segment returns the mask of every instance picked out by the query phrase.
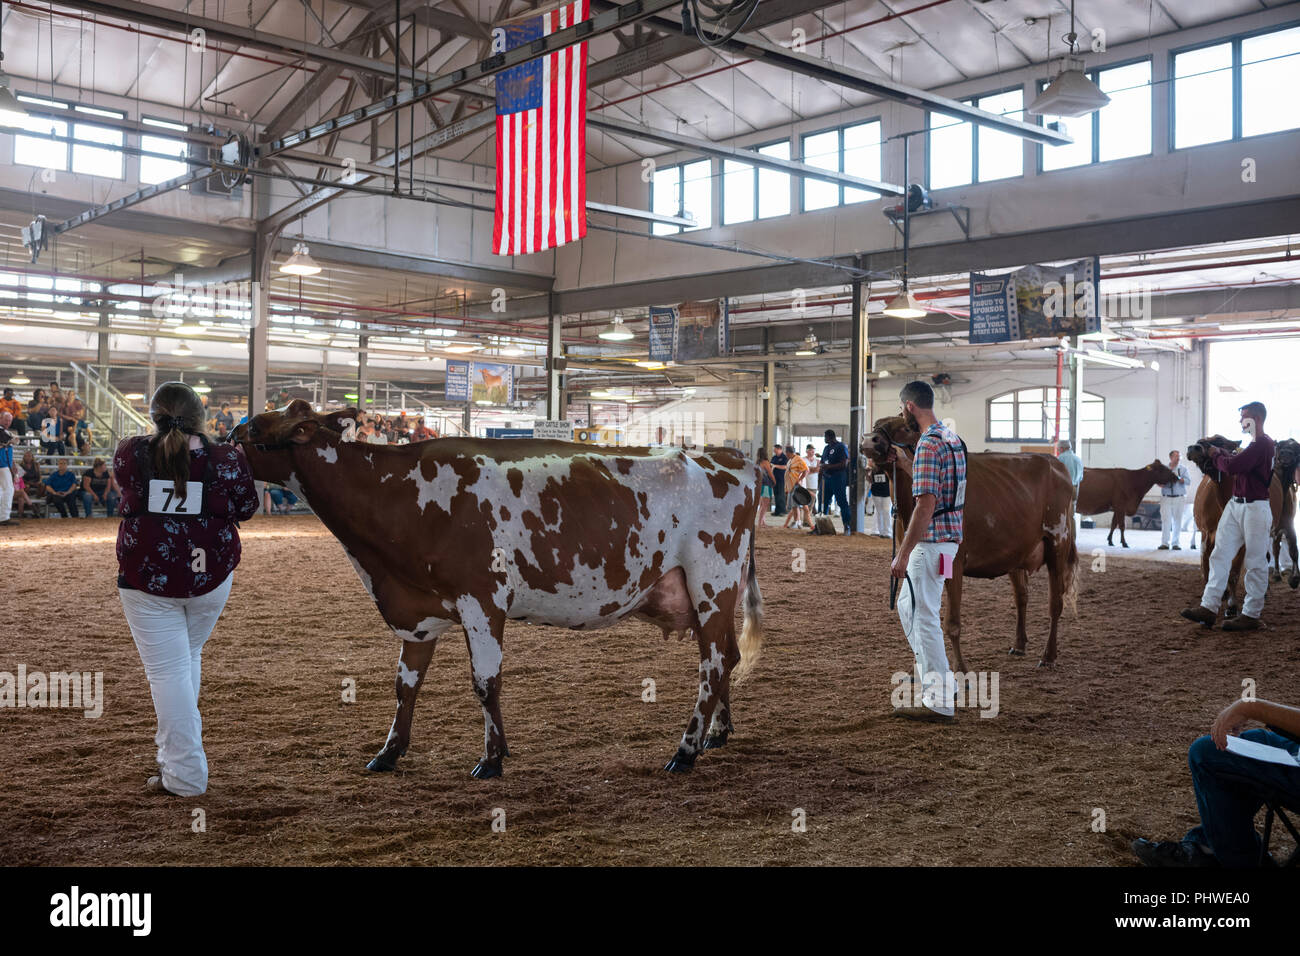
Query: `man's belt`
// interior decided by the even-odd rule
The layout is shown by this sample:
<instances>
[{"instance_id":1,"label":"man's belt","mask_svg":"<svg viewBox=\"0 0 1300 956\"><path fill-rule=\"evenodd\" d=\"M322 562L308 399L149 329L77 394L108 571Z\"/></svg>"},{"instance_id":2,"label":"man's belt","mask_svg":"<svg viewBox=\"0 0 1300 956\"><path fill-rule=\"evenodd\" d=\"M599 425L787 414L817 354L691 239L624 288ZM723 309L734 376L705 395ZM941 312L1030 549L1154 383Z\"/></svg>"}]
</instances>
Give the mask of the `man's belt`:
<instances>
[{"instance_id":1,"label":"man's belt","mask_svg":"<svg viewBox=\"0 0 1300 956\"><path fill-rule=\"evenodd\" d=\"M1231 499L1237 503L1254 503L1260 501L1267 501L1267 498L1248 499L1242 496L1235 496Z\"/></svg>"}]
</instances>

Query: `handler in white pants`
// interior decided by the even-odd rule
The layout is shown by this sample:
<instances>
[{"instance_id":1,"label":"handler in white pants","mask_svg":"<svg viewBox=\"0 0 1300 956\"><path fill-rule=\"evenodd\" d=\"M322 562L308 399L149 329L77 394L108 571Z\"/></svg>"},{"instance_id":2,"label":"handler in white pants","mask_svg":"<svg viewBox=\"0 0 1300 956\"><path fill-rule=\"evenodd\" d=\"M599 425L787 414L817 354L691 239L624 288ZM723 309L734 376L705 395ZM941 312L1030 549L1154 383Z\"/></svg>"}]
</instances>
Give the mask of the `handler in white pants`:
<instances>
[{"instance_id":1,"label":"handler in white pants","mask_svg":"<svg viewBox=\"0 0 1300 956\"><path fill-rule=\"evenodd\" d=\"M1266 413L1263 403L1253 402L1240 408L1243 432L1253 437L1251 443L1237 454L1230 455L1211 445L1209 451L1214 467L1233 475L1233 495L1226 505L1217 526L1214 547L1210 558L1208 578L1199 606L1185 609L1180 613L1184 618L1213 627L1236 555L1244 544L1243 572L1246 594L1241 614L1224 622L1223 629L1230 631L1250 630L1259 628L1268 585L1269 534L1272 521L1269 493L1274 457L1274 441L1262 431Z\"/></svg>"},{"instance_id":2,"label":"handler in white pants","mask_svg":"<svg viewBox=\"0 0 1300 956\"><path fill-rule=\"evenodd\" d=\"M1161 543L1158 549L1162 550L1167 549L1180 550L1180 541L1186 510L1186 494L1190 479L1186 466L1180 463L1180 453L1174 449L1169 456L1169 467L1179 479L1161 487L1160 511L1161 515Z\"/></svg>"},{"instance_id":3,"label":"handler in white pants","mask_svg":"<svg viewBox=\"0 0 1300 956\"><path fill-rule=\"evenodd\" d=\"M899 394L904 420L920 433L911 470L911 490L914 508L891 568L891 575L899 580L897 606L904 631L913 652L921 691L919 707L914 694L912 707L896 707L895 714L906 718L949 723L955 718L955 682L948 663L940 617L943 581L952 575L952 564L962 538L966 474L966 450L957 435L936 420L933 410L933 388L921 380L906 384ZM904 452L895 448L889 456L897 456L905 469L908 464Z\"/></svg>"},{"instance_id":4,"label":"handler in white pants","mask_svg":"<svg viewBox=\"0 0 1300 956\"><path fill-rule=\"evenodd\" d=\"M230 575L212 591L190 598L161 597L133 589L118 589L123 609L149 680L158 723L155 741L162 785L173 795L199 796L207 790L208 766L202 743L202 720L198 706L202 665L202 649L213 630L229 597L234 575Z\"/></svg>"},{"instance_id":5,"label":"handler in white pants","mask_svg":"<svg viewBox=\"0 0 1300 956\"><path fill-rule=\"evenodd\" d=\"M6 411L0 413L0 524L18 523L10 520L14 489L13 471L14 465L12 438L7 429L12 422L12 415Z\"/></svg>"}]
</instances>

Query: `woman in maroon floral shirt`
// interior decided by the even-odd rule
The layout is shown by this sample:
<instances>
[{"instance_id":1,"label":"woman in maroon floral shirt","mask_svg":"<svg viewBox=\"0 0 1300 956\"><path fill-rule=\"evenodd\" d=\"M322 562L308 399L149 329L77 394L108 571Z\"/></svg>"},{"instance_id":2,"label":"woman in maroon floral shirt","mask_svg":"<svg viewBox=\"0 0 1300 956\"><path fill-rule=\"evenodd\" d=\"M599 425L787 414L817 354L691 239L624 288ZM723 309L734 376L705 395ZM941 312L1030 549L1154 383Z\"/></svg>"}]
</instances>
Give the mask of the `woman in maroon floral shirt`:
<instances>
[{"instance_id":1,"label":"woman in maroon floral shirt","mask_svg":"<svg viewBox=\"0 0 1300 956\"><path fill-rule=\"evenodd\" d=\"M148 780L150 790L188 796L202 794L207 788L208 768L202 744L202 725L198 705L202 649L225 605L241 552L236 522L252 517L258 506L255 484L242 450L233 445L211 444L203 431L205 411L198 395L183 382L161 384L151 400L150 413L158 432L153 436L129 437L118 446L112 468L121 490L121 521L117 542L119 596L150 683L159 726L155 737L160 774Z\"/></svg>"}]
</instances>

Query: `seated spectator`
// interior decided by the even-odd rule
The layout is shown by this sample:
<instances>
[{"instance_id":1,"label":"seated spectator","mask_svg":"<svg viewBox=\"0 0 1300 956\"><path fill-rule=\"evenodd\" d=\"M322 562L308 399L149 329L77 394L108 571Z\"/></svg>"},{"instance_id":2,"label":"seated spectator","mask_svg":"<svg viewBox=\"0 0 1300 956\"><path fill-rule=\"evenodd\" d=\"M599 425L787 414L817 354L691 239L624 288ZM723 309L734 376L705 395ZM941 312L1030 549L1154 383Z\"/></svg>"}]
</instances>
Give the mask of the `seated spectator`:
<instances>
[{"instance_id":1,"label":"seated spectator","mask_svg":"<svg viewBox=\"0 0 1300 956\"><path fill-rule=\"evenodd\" d=\"M45 391L39 388L35 390L32 400L27 405L27 417L28 429L37 435L41 430L43 420L48 416L49 404Z\"/></svg>"},{"instance_id":2,"label":"seated spectator","mask_svg":"<svg viewBox=\"0 0 1300 956\"><path fill-rule=\"evenodd\" d=\"M3 388L3 398L0 398L0 412L8 412L12 415L13 421L11 428L19 435L25 434L27 430L26 414L21 403L15 397L14 388Z\"/></svg>"},{"instance_id":3,"label":"seated spectator","mask_svg":"<svg viewBox=\"0 0 1300 956\"><path fill-rule=\"evenodd\" d=\"M268 483L265 490L264 507L265 512L269 514L289 514L292 508L298 501L297 497L290 490Z\"/></svg>"},{"instance_id":4,"label":"seated spectator","mask_svg":"<svg viewBox=\"0 0 1300 956\"><path fill-rule=\"evenodd\" d=\"M1212 724L1209 735L1198 738L1189 748L1188 759L1200 822L1179 841L1134 840L1131 848L1145 865L1155 867L1255 867L1260 862L1261 842L1253 821L1263 802L1262 791L1268 790L1294 801L1300 800L1300 767L1271 763L1227 751L1227 740L1251 720L1268 725L1269 729L1252 729L1238 735L1243 739L1281 749L1295 757L1300 739L1300 708L1261 700L1238 700L1220 712Z\"/></svg>"},{"instance_id":5,"label":"seated spectator","mask_svg":"<svg viewBox=\"0 0 1300 956\"><path fill-rule=\"evenodd\" d=\"M21 475L27 495L31 498L43 498L45 494L45 488L42 479L39 465L36 461L32 450L28 449L24 454L20 463Z\"/></svg>"},{"instance_id":6,"label":"seated spectator","mask_svg":"<svg viewBox=\"0 0 1300 956\"><path fill-rule=\"evenodd\" d=\"M214 437L217 442L226 442L230 441L230 435L231 429L218 417L214 433Z\"/></svg>"},{"instance_id":7,"label":"seated spectator","mask_svg":"<svg viewBox=\"0 0 1300 956\"><path fill-rule=\"evenodd\" d=\"M0 410L0 525L10 526L18 523L10 518L11 507L14 497L16 471L13 452L13 434L7 429L12 423L12 414L6 410Z\"/></svg>"},{"instance_id":8,"label":"seated spectator","mask_svg":"<svg viewBox=\"0 0 1300 956\"><path fill-rule=\"evenodd\" d=\"M85 416L85 406L77 397L75 391L69 390L66 394L62 412L65 432L71 438L77 427L77 422Z\"/></svg>"},{"instance_id":9,"label":"seated spectator","mask_svg":"<svg viewBox=\"0 0 1300 956\"><path fill-rule=\"evenodd\" d=\"M233 430L235 426L233 413L230 411L230 402L223 402L213 419L213 428L216 433L223 434L221 430L224 425L224 434L228 434Z\"/></svg>"},{"instance_id":10,"label":"seated spectator","mask_svg":"<svg viewBox=\"0 0 1300 956\"><path fill-rule=\"evenodd\" d=\"M46 478L45 483L47 501L57 510L62 517L79 517L78 508L79 493L81 485L75 474L68 470L68 461L65 457L57 460L57 471Z\"/></svg>"},{"instance_id":11,"label":"seated spectator","mask_svg":"<svg viewBox=\"0 0 1300 956\"><path fill-rule=\"evenodd\" d=\"M423 419L418 419L411 433L411 442L418 442L432 439L436 435L428 428Z\"/></svg>"},{"instance_id":12,"label":"seated spectator","mask_svg":"<svg viewBox=\"0 0 1300 956\"><path fill-rule=\"evenodd\" d=\"M89 456L92 447L93 437L90 426L85 417L85 412L83 408L81 417L77 419L74 430L72 434L75 439L78 454L82 456Z\"/></svg>"},{"instance_id":13,"label":"seated spectator","mask_svg":"<svg viewBox=\"0 0 1300 956\"><path fill-rule=\"evenodd\" d=\"M107 517L114 517L120 500L120 493L117 485L103 458L96 458L92 467L84 472L82 478L82 503L85 511L84 518L93 517L93 509L95 505L104 505Z\"/></svg>"}]
</instances>

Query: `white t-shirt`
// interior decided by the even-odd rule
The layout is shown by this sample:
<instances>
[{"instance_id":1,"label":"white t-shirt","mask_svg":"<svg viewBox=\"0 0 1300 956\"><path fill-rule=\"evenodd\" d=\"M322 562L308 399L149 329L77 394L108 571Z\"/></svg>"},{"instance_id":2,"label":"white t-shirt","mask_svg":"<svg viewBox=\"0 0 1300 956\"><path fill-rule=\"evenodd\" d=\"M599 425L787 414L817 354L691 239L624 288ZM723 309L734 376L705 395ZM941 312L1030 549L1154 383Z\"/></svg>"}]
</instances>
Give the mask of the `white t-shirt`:
<instances>
[{"instance_id":1,"label":"white t-shirt","mask_svg":"<svg viewBox=\"0 0 1300 956\"><path fill-rule=\"evenodd\" d=\"M819 465L819 459L814 455L805 455L804 459L809 466L809 470L806 474L802 482L809 491L815 492L818 487L818 475L814 469Z\"/></svg>"}]
</instances>

